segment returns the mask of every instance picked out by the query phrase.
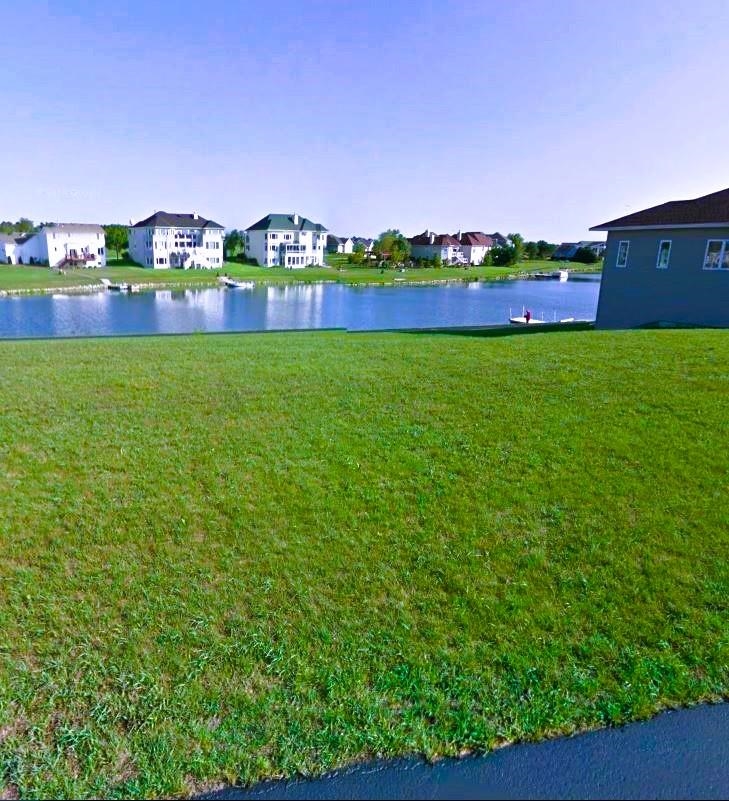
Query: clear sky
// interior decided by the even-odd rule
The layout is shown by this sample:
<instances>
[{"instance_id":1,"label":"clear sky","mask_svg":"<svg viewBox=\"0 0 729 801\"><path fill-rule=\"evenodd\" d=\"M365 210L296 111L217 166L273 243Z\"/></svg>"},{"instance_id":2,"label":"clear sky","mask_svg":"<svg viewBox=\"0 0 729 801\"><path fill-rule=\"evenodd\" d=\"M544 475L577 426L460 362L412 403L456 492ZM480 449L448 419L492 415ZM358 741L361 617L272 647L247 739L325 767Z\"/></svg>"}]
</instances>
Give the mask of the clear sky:
<instances>
[{"instance_id":1,"label":"clear sky","mask_svg":"<svg viewBox=\"0 0 729 801\"><path fill-rule=\"evenodd\" d=\"M135 222L156 210L196 211L230 228L243 228L269 212L299 212L339 234L374 235L391 226L411 236L427 228L440 232L471 230L521 232L527 239L572 240L604 236L587 233L589 226L666 200L697 196L729 186L729 1L717 0L639 0L598 3L587 0L373 0L364 3L305 0L191 2L187 0L115 3L68 0L2 3L0 65L4 88L2 106L0 220L28 216L36 221Z\"/></svg>"}]
</instances>

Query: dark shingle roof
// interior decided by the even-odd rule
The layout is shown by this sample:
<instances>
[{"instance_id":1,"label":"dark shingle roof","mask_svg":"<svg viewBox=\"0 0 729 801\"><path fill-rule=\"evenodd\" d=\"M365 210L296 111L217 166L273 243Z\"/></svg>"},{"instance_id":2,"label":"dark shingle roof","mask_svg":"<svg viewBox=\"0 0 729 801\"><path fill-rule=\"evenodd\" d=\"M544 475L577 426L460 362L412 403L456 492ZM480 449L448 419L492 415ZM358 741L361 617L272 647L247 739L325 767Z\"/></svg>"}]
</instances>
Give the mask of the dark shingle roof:
<instances>
[{"instance_id":1,"label":"dark shingle roof","mask_svg":"<svg viewBox=\"0 0 729 801\"><path fill-rule=\"evenodd\" d=\"M612 228L670 226L729 224L729 189L725 189L695 199L672 201L624 216L590 228L590 230L608 230Z\"/></svg>"},{"instance_id":2,"label":"dark shingle roof","mask_svg":"<svg viewBox=\"0 0 729 801\"><path fill-rule=\"evenodd\" d=\"M314 223L298 214L298 222L294 223L294 214L269 214L244 230L276 230L309 231L324 232L328 230L320 224Z\"/></svg>"},{"instance_id":3,"label":"dark shingle roof","mask_svg":"<svg viewBox=\"0 0 729 801\"><path fill-rule=\"evenodd\" d=\"M481 232L466 232L460 235L460 244L468 246L484 246L489 247L493 246L494 242L493 238Z\"/></svg>"},{"instance_id":4,"label":"dark shingle roof","mask_svg":"<svg viewBox=\"0 0 729 801\"><path fill-rule=\"evenodd\" d=\"M434 235L434 241L430 242L430 235L427 231L409 239L411 245L437 245L460 246L460 242L454 237L447 234Z\"/></svg>"},{"instance_id":5,"label":"dark shingle roof","mask_svg":"<svg viewBox=\"0 0 729 801\"><path fill-rule=\"evenodd\" d=\"M163 211L159 211L132 226L133 228L152 227L170 227L193 228L216 228L223 229L223 226L211 220L207 220L199 215L185 213L181 214L177 213L168 213Z\"/></svg>"}]
</instances>

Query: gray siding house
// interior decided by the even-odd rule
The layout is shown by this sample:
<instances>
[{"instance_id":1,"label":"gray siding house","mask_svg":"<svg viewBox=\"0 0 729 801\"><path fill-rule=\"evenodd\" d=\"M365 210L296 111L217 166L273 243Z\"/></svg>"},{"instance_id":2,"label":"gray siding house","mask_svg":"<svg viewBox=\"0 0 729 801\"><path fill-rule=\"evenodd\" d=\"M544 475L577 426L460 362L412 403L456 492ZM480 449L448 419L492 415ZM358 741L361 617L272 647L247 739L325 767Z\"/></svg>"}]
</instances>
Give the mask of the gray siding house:
<instances>
[{"instance_id":1,"label":"gray siding house","mask_svg":"<svg viewBox=\"0 0 729 801\"><path fill-rule=\"evenodd\" d=\"M729 188L692 200L672 201L595 226L589 230L608 232L596 323L597 328L628 328L661 322L716 327L729 327Z\"/></svg>"}]
</instances>

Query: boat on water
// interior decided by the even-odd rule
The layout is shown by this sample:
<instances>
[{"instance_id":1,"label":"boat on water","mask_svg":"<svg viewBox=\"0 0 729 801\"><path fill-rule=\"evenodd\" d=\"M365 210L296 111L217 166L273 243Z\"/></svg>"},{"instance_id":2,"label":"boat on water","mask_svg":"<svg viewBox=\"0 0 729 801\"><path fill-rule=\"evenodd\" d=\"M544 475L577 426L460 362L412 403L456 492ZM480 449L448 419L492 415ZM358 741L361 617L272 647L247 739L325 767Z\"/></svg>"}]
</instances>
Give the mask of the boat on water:
<instances>
[{"instance_id":1,"label":"boat on water","mask_svg":"<svg viewBox=\"0 0 729 801\"><path fill-rule=\"evenodd\" d=\"M115 283L105 278L101 278L100 281L103 286L108 290L112 291L135 292L140 290L137 286L127 283L122 282L118 283Z\"/></svg>"},{"instance_id":2,"label":"boat on water","mask_svg":"<svg viewBox=\"0 0 729 801\"><path fill-rule=\"evenodd\" d=\"M549 272L543 272L533 273L527 276L535 280L558 280L561 282L567 281L569 276L569 271L562 269Z\"/></svg>"},{"instance_id":3,"label":"boat on water","mask_svg":"<svg viewBox=\"0 0 729 801\"><path fill-rule=\"evenodd\" d=\"M255 282L251 281L239 281L226 276L220 276L219 281L221 284L229 288L246 289L253 289L255 286Z\"/></svg>"}]
</instances>

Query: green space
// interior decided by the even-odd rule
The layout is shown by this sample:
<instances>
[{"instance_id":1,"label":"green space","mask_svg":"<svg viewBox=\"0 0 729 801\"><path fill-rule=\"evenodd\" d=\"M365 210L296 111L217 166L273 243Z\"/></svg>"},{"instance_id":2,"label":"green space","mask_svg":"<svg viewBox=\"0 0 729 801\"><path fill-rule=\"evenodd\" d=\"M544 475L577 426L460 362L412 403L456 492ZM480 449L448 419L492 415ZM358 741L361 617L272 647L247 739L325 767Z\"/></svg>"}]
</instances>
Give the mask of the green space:
<instances>
[{"instance_id":1,"label":"green space","mask_svg":"<svg viewBox=\"0 0 729 801\"><path fill-rule=\"evenodd\" d=\"M160 285L216 285L218 275L224 273L235 278L267 283L282 283L332 281L351 284L366 283L390 284L400 282L463 280L498 280L508 276L531 272L550 271L561 267L559 263L547 261L526 261L510 267L471 267L411 268L404 271L349 265L345 259L334 256L331 266L319 268L313 267L297 270L274 267L264 268L249 264L225 263L220 271L198 270L158 270L148 269L120 260L111 260L107 268L91 269L67 269L63 275L46 267L0 265L0 291L54 288L70 288L100 283L100 277L117 282ZM569 265L573 269L584 272L583 265Z\"/></svg>"},{"instance_id":2,"label":"green space","mask_svg":"<svg viewBox=\"0 0 729 801\"><path fill-rule=\"evenodd\" d=\"M727 331L560 332L496 338L460 335L317 332L0 343L0 797L136 797L192 794L221 782L316 773L361 758L417 752L433 757L643 718L664 707L726 697L729 690L729 337Z\"/></svg>"}]
</instances>

